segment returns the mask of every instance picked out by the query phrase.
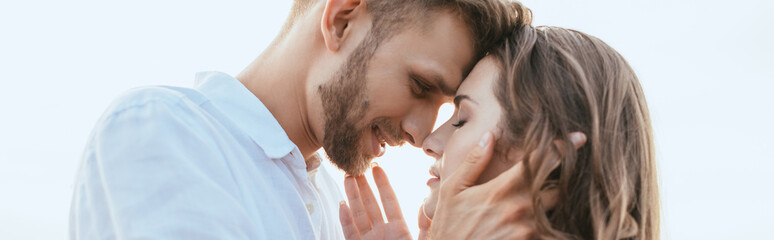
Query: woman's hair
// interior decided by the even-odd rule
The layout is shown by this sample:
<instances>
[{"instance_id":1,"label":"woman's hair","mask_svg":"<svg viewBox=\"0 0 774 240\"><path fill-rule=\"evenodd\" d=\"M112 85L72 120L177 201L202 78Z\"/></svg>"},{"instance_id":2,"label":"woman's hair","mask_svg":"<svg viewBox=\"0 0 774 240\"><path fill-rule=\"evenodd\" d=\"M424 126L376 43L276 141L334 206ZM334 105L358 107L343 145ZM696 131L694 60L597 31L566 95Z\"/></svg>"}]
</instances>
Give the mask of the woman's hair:
<instances>
[{"instance_id":1,"label":"woman's hair","mask_svg":"<svg viewBox=\"0 0 774 240\"><path fill-rule=\"evenodd\" d=\"M659 196L651 125L644 94L635 73L621 55L599 39L577 31L555 27L532 27L530 17L521 17L527 21L515 29L502 46L490 52L501 62L501 72L494 91L504 111L501 127L505 133L497 145L504 143L530 154L520 159L525 163L526 181L530 184L537 230L540 238L578 239L659 239ZM541 198L541 193L548 190L559 190L555 208L548 210ZM587 142L576 152L568 137L571 132L583 132L587 137ZM551 162L543 160L552 150L559 154L560 162ZM555 139L563 143L556 146Z\"/></svg>"}]
</instances>

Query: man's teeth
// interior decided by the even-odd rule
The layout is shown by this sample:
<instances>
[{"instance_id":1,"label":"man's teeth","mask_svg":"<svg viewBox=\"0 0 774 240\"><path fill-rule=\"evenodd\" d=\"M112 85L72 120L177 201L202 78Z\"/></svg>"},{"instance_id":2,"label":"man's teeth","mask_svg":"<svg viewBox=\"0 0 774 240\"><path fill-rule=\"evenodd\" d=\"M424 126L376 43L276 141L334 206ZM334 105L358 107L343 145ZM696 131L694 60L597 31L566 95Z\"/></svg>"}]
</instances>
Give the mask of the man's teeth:
<instances>
[{"instance_id":1,"label":"man's teeth","mask_svg":"<svg viewBox=\"0 0 774 240\"><path fill-rule=\"evenodd\" d=\"M374 130L376 131L377 139L383 147L386 142L385 138L382 136L381 131L377 128Z\"/></svg>"}]
</instances>

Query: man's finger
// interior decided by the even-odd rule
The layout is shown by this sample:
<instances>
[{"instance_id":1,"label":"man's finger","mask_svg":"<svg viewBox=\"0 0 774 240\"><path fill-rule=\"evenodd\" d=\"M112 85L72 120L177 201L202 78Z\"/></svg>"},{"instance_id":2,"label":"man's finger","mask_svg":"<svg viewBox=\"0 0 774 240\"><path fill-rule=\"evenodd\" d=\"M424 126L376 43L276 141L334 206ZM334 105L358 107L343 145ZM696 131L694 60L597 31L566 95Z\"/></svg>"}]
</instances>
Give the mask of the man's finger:
<instances>
[{"instance_id":1,"label":"man's finger","mask_svg":"<svg viewBox=\"0 0 774 240\"><path fill-rule=\"evenodd\" d=\"M391 222L396 221L404 219L403 218L400 206L396 196L393 190L385 173L381 167L377 166L372 169L372 171L375 183L378 189L382 204L388 221Z\"/></svg>"},{"instance_id":2,"label":"man's finger","mask_svg":"<svg viewBox=\"0 0 774 240\"><path fill-rule=\"evenodd\" d=\"M553 189L552 189L541 191L540 196L541 202L544 208L544 210L550 210L554 209L558 201L559 194L559 190L555 188Z\"/></svg>"},{"instance_id":3,"label":"man's finger","mask_svg":"<svg viewBox=\"0 0 774 240\"><path fill-rule=\"evenodd\" d=\"M366 232L370 230L372 226L372 224L363 204L359 189L356 181L354 177L349 176L345 178L345 191L348 198L349 206L351 209L351 213L354 219L355 224L360 232Z\"/></svg>"},{"instance_id":4,"label":"man's finger","mask_svg":"<svg viewBox=\"0 0 774 240\"><path fill-rule=\"evenodd\" d=\"M509 169L504 172L494 179L483 185L491 185L494 193L505 193L508 191L519 191L526 183L524 177L524 166L523 162L519 162ZM561 162L560 156L559 156L553 151L549 151L543 156L538 156L533 153L529 153L530 155L529 160L531 165L537 167L538 160L537 157L541 157L543 158L541 162L544 164L548 164L553 167L558 166ZM585 144L586 140L585 134L578 132L571 132L568 136L573 145L576 150ZM563 151L563 142L559 140L555 140L554 143L557 150ZM532 173L535 174L539 174L544 175L550 173L550 170L545 173Z\"/></svg>"},{"instance_id":5,"label":"man's finger","mask_svg":"<svg viewBox=\"0 0 774 240\"><path fill-rule=\"evenodd\" d=\"M586 140L586 135L581 132L571 132L567 137L570 141L573 146L573 150L577 150L585 144ZM561 161L562 158L567 155L567 150L564 143L563 139L555 139L553 142L555 149L558 153L558 157L556 157L556 160ZM547 156L543 158L549 159L551 157ZM538 159L532 159L533 162Z\"/></svg>"},{"instance_id":6,"label":"man's finger","mask_svg":"<svg viewBox=\"0 0 774 240\"><path fill-rule=\"evenodd\" d=\"M374 225L385 223L381 213L381 209L364 175L359 176L355 177L360 193L363 204L373 226Z\"/></svg>"},{"instance_id":7,"label":"man's finger","mask_svg":"<svg viewBox=\"0 0 774 240\"><path fill-rule=\"evenodd\" d=\"M467 155L465 159L462 163L449 178L444 184L450 184L446 186L442 186L442 194L448 194L453 195L469 187L474 185L477 180L488 164L493 152L493 136L491 132L486 132L482 137L479 142Z\"/></svg>"},{"instance_id":8,"label":"man's finger","mask_svg":"<svg viewBox=\"0 0 774 240\"><path fill-rule=\"evenodd\" d=\"M350 240L360 240L360 234L354 222L352 214L349 208L343 200L340 203L340 213L339 211L340 220L345 239Z\"/></svg>"}]
</instances>

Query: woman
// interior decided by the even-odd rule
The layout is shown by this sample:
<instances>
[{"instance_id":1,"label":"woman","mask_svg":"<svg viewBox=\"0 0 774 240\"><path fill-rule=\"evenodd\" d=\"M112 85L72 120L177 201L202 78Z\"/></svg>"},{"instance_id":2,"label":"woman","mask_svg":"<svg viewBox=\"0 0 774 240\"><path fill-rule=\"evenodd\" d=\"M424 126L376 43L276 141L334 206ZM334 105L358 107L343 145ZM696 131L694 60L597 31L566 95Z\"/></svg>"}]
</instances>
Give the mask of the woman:
<instances>
[{"instance_id":1,"label":"woman","mask_svg":"<svg viewBox=\"0 0 774 240\"><path fill-rule=\"evenodd\" d=\"M434 216L443 213L436 210L440 184L458 168L467 152L478 144L479 136L488 132L494 134L494 153L489 164L478 179L478 183L486 183L515 165L521 165L524 175L523 182L532 206L530 224L534 224L536 237L566 239L659 239L659 205L653 141L648 110L642 89L633 71L623 57L599 39L577 31L554 27L531 27L527 16L526 24L516 30L501 46L478 63L460 87L454 101L456 109L453 117L423 142L424 151L437 160L430 173L439 179L429 181L431 195L426 200L420 215L421 239L428 229ZM573 132L581 132L587 140L576 152L570 139ZM345 233L358 237L374 232L391 230L372 228L367 231L354 231L345 227ZM342 226L349 226L353 218L346 207L342 210ZM374 175L383 179L383 172L377 168ZM555 159L544 157L550 155L559 156Z\"/></svg>"}]
</instances>

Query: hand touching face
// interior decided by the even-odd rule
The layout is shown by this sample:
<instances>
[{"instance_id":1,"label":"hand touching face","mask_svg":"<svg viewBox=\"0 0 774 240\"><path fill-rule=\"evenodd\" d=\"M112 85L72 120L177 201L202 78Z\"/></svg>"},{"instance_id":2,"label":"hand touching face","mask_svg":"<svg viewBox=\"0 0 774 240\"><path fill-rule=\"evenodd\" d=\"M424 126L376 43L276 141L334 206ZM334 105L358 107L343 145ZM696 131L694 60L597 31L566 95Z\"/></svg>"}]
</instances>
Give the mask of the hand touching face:
<instances>
[{"instance_id":1,"label":"hand touching face","mask_svg":"<svg viewBox=\"0 0 774 240\"><path fill-rule=\"evenodd\" d=\"M431 168L430 173L436 178L428 180L428 185L431 189L431 194L426 200L424 207L426 216L432 219L438 196L438 188L441 181L457 169L465 156L476 145L483 134L488 131L496 134L495 138L499 137L500 132L498 125L502 116L502 109L494 94L493 88L499 73L499 64L493 57L486 57L475 66L471 73L461 85L454 100L455 112L451 118L428 137L423 144L423 148L426 153L436 159L436 163ZM514 163L508 163L502 156L496 156L489 164L480 177L480 181L486 181L495 177Z\"/></svg>"}]
</instances>

